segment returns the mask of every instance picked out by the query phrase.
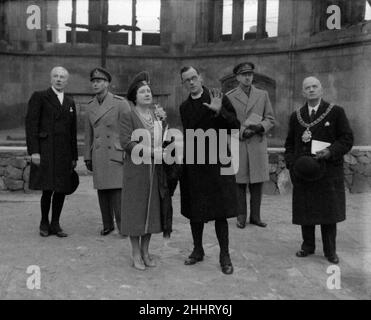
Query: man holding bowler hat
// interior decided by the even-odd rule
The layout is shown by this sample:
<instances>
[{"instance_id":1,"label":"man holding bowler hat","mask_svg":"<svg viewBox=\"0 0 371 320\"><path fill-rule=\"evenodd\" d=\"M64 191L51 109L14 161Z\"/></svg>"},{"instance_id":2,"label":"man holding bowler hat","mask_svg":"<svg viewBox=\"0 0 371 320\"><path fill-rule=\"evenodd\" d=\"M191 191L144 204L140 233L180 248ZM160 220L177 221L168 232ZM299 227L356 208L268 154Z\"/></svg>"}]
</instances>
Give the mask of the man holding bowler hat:
<instances>
[{"instance_id":1,"label":"man holding bowler hat","mask_svg":"<svg viewBox=\"0 0 371 320\"><path fill-rule=\"evenodd\" d=\"M68 82L69 74L65 67L58 66L51 69L51 87L44 91L34 92L29 100L26 118L26 131L27 149L31 157L31 166L29 188L35 190L42 190L41 203L41 219L39 231L42 237L46 237L52 234L58 237L68 237L60 226L60 218L66 194L71 194L78 185L78 177L72 174L78 158L76 131L76 108L73 99L65 95L64 90ZM52 212L51 222L49 224L49 215L50 207Z\"/></svg>"},{"instance_id":2,"label":"man holding bowler hat","mask_svg":"<svg viewBox=\"0 0 371 320\"><path fill-rule=\"evenodd\" d=\"M345 220L345 195L343 165L343 157L353 146L353 134L343 108L327 102L322 99L323 91L320 81L314 77L309 77L303 80L303 92L306 102L303 107L292 113L289 122L289 129L285 144L285 155L286 165L290 171L291 178L293 183L293 224L301 225L303 241L301 248L296 254L297 257L305 257L315 252L315 225L321 225L321 229L324 254L328 261L335 264L339 263L339 259L336 253L336 223L340 222Z\"/></svg>"}]
</instances>

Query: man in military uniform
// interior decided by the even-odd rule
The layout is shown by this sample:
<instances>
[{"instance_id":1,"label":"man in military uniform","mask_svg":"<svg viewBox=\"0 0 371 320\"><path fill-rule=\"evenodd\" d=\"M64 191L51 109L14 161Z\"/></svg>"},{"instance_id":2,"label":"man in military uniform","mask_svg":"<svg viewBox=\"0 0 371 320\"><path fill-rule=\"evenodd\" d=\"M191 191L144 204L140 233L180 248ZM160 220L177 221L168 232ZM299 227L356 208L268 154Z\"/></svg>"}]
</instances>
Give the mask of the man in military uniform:
<instances>
[{"instance_id":1,"label":"man in military uniform","mask_svg":"<svg viewBox=\"0 0 371 320\"><path fill-rule=\"evenodd\" d=\"M119 137L118 121L121 114L126 110L130 110L129 104L125 98L115 95L109 92L109 85L112 78L109 72L102 68L94 68L90 74L90 80L95 97L89 102L86 114L85 139L85 161L87 169L93 172L93 178L94 188L98 190L98 196L103 224L101 235L106 236L114 230L114 215L119 231L121 220L121 192L123 180L123 150L120 144Z\"/></svg>"},{"instance_id":2,"label":"man in military uniform","mask_svg":"<svg viewBox=\"0 0 371 320\"><path fill-rule=\"evenodd\" d=\"M266 91L258 89L252 84L255 66L250 62L244 62L235 66L233 71L239 84L238 87L227 93L227 95L237 113L237 117L241 124L239 151L239 169L236 175L236 181L238 185L238 208L237 227L244 228L246 224L247 214L246 189L248 184L250 195L250 223L262 227L266 227L266 223L262 222L260 216L260 209L262 197L263 182L269 180L269 169L266 134L274 125L274 117L272 108L268 94Z\"/></svg>"},{"instance_id":3,"label":"man in military uniform","mask_svg":"<svg viewBox=\"0 0 371 320\"><path fill-rule=\"evenodd\" d=\"M328 261L335 264L340 261L336 253L336 223L340 222L345 220L345 194L343 164L343 157L353 146L353 134L343 108L327 102L322 99L323 92L321 82L316 77L309 77L303 80L303 95L307 101L305 105L293 113L290 118L288 135L285 144L285 155L286 165L289 169L293 184L293 224L301 225L303 241L301 248L295 255L300 258L305 257L315 252L315 225L321 225L321 229L324 254ZM317 151L313 148L317 143L321 146Z\"/></svg>"}]
</instances>

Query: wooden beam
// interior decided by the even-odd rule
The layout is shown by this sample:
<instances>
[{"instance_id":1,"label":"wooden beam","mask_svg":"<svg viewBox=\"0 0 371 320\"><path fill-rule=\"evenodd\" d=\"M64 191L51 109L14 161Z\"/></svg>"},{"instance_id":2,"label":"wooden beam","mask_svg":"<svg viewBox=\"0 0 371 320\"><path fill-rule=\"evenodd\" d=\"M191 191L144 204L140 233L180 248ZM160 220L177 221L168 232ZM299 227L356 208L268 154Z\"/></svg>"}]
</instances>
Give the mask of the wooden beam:
<instances>
[{"instance_id":1,"label":"wooden beam","mask_svg":"<svg viewBox=\"0 0 371 320\"><path fill-rule=\"evenodd\" d=\"M257 38L263 38L267 37L266 34L266 21L267 5L266 0L258 0L258 7L257 26Z\"/></svg>"},{"instance_id":2,"label":"wooden beam","mask_svg":"<svg viewBox=\"0 0 371 320\"><path fill-rule=\"evenodd\" d=\"M106 66L106 60L108 45L108 40L109 32L107 31L102 31L101 34L101 65L104 69ZM108 9L109 11L108 4L108 0L101 0L102 8L102 18L101 20L103 25L108 25Z\"/></svg>"},{"instance_id":3,"label":"wooden beam","mask_svg":"<svg viewBox=\"0 0 371 320\"><path fill-rule=\"evenodd\" d=\"M72 0L72 11L71 20L72 24L76 24L77 9L77 5L76 1L78 0ZM71 27L71 45L75 45L77 43L76 32L76 27L72 26L74 27Z\"/></svg>"},{"instance_id":4,"label":"wooden beam","mask_svg":"<svg viewBox=\"0 0 371 320\"><path fill-rule=\"evenodd\" d=\"M136 0L132 0L132 27L134 28L132 32L132 46L135 46L136 44L136 31L134 30L137 23L136 14L136 6L137 2Z\"/></svg>"},{"instance_id":5,"label":"wooden beam","mask_svg":"<svg viewBox=\"0 0 371 320\"><path fill-rule=\"evenodd\" d=\"M214 17L213 36L213 42L217 42L221 40L222 36L223 26L223 0L215 0L213 1L214 5Z\"/></svg>"},{"instance_id":6,"label":"wooden beam","mask_svg":"<svg viewBox=\"0 0 371 320\"><path fill-rule=\"evenodd\" d=\"M233 4L232 25L232 40L235 41L243 40L243 36L244 18L244 0L233 0Z\"/></svg>"},{"instance_id":7,"label":"wooden beam","mask_svg":"<svg viewBox=\"0 0 371 320\"><path fill-rule=\"evenodd\" d=\"M101 19L101 15L102 9L101 0L89 0L88 19L88 25L98 25L102 23ZM100 32L95 31L91 31L89 30L90 39L92 43L99 43L101 40L101 36Z\"/></svg>"}]
</instances>

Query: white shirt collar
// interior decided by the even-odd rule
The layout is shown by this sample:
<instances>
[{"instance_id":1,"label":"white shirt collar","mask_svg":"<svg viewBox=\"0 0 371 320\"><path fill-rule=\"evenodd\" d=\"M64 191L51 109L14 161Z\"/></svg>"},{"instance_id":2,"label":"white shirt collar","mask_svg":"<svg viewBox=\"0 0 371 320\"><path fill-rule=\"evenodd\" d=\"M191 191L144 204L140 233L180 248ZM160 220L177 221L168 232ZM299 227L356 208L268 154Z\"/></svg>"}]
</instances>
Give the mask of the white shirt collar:
<instances>
[{"instance_id":1,"label":"white shirt collar","mask_svg":"<svg viewBox=\"0 0 371 320\"><path fill-rule=\"evenodd\" d=\"M53 86L51 87L54 92L57 96L62 96L63 97L64 96L64 92L62 91L63 92L57 91Z\"/></svg>"},{"instance_id":2,"label":"white shirt collar","mask_svg":"<svg viewBox=\"0 0 371 320\"><path fill-rule=\"evenodd\" d=\"M319 106L321 102L321 98L319 102L316 106L313 107L309 106L309 105L308 103L308 107L309 115L313 109L315 112L316 113L317 113Z\"/></svg>"},{"instance_id":3,"label":"white shirt collar","mask_svg":"<svg viewBox=\"0 0 371 320\"><path fill-rule=\"evenodd\" d=\"M201 97L203 93L203 88L202 91L198 94L194 96L191 94L191 98L195 100L201 98Z\"/></svg>"},{"instance_id":4,"label":"white shirt collar","mask_svg":"<svg viewBox=\"0 0 371 320\"><path fill-rule=\"evenodd\" d=\"M57 96L58 100L59 100L61 105L63 104L64 97L64 93L63 91L61 92L57 91L52 85L52 89Z\"/></svg>"}]
</instances>

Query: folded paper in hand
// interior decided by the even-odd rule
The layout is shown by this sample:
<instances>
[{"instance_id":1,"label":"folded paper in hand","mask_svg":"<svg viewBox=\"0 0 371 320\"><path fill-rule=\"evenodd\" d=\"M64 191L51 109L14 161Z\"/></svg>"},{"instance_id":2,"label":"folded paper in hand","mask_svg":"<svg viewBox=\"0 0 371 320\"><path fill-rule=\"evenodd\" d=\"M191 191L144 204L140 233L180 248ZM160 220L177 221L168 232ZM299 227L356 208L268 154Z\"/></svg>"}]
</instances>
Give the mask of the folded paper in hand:
<instances>
[{"instance_id":1,"label":"folded paper in hand","mask_svg":"<svg viewBox=\"0 0 371 320\"><path fill-rule=\"evenodd\" d=\"M255 113L253 113L244 121L243 126L248 127L250 125L255 125L259 124L262 120L262 116L259 115Z\"/></svg>"},{"instance_id":2,"label":"folded paper in hand","mask_svg":"<svg viewBox=\"0 0 371 320\"><path fill-rule=\"evenodd\" d=\"M312 140L311 148L311 152L312 154L316 154L316 152L320 151L330 146L331 144L327 142L316 140Z\"/></svg>"}]
</instances>

